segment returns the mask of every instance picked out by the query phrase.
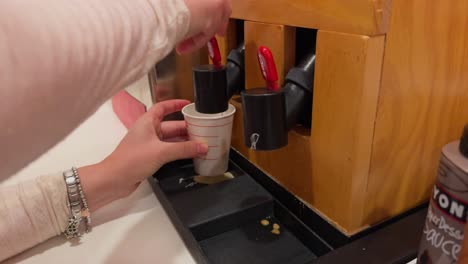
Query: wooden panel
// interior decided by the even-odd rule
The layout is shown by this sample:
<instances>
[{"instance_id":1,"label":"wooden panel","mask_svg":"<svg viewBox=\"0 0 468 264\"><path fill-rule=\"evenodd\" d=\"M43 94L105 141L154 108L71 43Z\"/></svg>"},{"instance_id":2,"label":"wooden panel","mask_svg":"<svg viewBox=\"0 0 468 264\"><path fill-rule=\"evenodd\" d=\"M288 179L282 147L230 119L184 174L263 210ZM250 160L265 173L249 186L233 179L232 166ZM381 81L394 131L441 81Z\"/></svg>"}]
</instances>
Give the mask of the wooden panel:
<instances>
[{"instance_id":1,"label":"wooden panel","mask_svg":"<svg viewBox=\"0 0 468 264\"><path fill-rule=\"evenodd\" d=\"M468 263L468 237L465 236L465 238L462 244L462 249L459 256L458 261L458 263ZM465 227L464 234L468 234L468 225L465 225Z\"/></svg>"},{"instance_id":2,"label":"wooden panel","mask_svg":"<svg viewBox=\"0 0 468 264\"><path fill-rule=\"evenodd\" d=\"M258 151L253 151L244 146L243 126L243 122L242 118L243 114L240 102L240 98L236 97L232 101L237 110L234 122L232 142L232 146L291 192L302 198L310 198L312 178L311 175L311 156L309 144L310 138L307 131L297 129L289 133L289 144L285 148L273 151L264 152ZM281 83L283 82L285 75L289 69L293 67L295 58L295 32L294 28L278 25L259 23L246 21L244 25L245 31L244 35L246 47L245 59L246 63L246 88L251 88L265 86L265 82L261 75L257 60L256 53L258 46L263 45L268 46L272 51L276 62Z\"/></svg>"},{"instance_id":3,"label":"wooden panel","mask_svg":"<svg viewBox=\"0 0 468 264\"><path fill-rule=\"evenodd\" d=\"M390 17L391 5L391 0L302 0L237 0L232 2L233 10L232 17L235 18L260 22L289 25L310 28L329 30L366 35L377 35L387 32Z\"/></svg>"},{"instance_id":4,"label":"wooden panel","mask_svg":"<svg viewBox=\"0 0 468 264\"><path fill-rule=\"evenodd\" d=\"M243 127L243 122L242 118L243 114L239 98L234 98L231 102L237 109L234 121L232 141L233 148L240 152L245 157L255 164L277 182L301 199L307 201L311 201L313 197L312 190L312 185L313 179L311 175L312 170L311 163L310 136L307 136L308 131L302 131L298 129L290 132L288 137L289 143L286 147L278 150L266 152L254 151L244 146Z\"/></svg>"},{"instance_id":5,"label":"wooden panel","mask_svg":"<svg viewBox=\"0 0 468 264\"><path fill-rule=\"evenodd\" d=\"M280 84L282 84L287 73L294 65L295 61L295 28L289 27L282 25L268 24L246 21L244 25L245 53L245 69L246 75L245 80L246 88L265 87L265 82L262 77L256 54L259 46L267 46L273 53L277 68Z\"/></svg>"},{"instance_id":6,"label":"wooden panel","mask_svg":"<svg viewBox=\"0 0 468 264\"><path fill-rule=\"evenodd\" d=\"M237 25L235 20L230 20L228 26L227 32L226 32L225 36L221 37L222 36L216 36L220 50L222 58L222 63L225 65L227 61L227 56L229 55L230 51L236 48L238 44L237 37Z\"/></svg>"},{"instance_id":7,"label":"wooden panel","mask_svg":"<svg viewBox=\"0 0 468 264\"><path fill-rule=\"evenodd\" d=\"M237 108L232 143L234 147L296 196L318 210L334 224L348 234L352 234L363 228L362 221L365 204L365 192L371 157L371 151L384 48L384 36L371 37L323 31L319 31L317 43L317 61L316 65L312 137L307 136L308 131L296 129L289 133L289 145L282 149L269 152L258 152L250 150L243 145L242 110L238 98L232 101ZM261 86L264 82L261 77L255 55L256 48L260 43L271 47L279 66L283 58L276 55L282 52L286 53L284 47L289 44L283 42L295 38L287 37L285 27L246 21L245 26L246 54L246 88ZM284 75L287 71L281 68L280 75ZM292 53L286 56L293 57Z\"/></svg>"},{"instance_id":8,"label":"wooden panel","mask_svg":"<svg viewBox=\"0 0 468 264\"><path fill-rule=\"evenodd\" d=\"M431 187L434 182L442 146L460 136L463 124L468 122L468 1L462 0L447 1L425 0L394 0L394 10L387 42L377 119L370 175L367 213L368 217L365 221L371 223L399 213L428 199Z\"/></svg>"},{"instance_id":9,"label":"wooden panel","mask_svg":"<svg viewBox=\"0 0 468 264\"><path fill-rule=\"evenodd\" d=\"M365 194L371 157L371 151L384 48L385 36L372 37L323 31L319 31L318 36L313 111L313 128L311 134L312 162L312 174L314 178L312 188L313 196L312 205L330 218L349 233L353 233L363 227L362 220L365 204Z\"/></svg>"}]
</instances>

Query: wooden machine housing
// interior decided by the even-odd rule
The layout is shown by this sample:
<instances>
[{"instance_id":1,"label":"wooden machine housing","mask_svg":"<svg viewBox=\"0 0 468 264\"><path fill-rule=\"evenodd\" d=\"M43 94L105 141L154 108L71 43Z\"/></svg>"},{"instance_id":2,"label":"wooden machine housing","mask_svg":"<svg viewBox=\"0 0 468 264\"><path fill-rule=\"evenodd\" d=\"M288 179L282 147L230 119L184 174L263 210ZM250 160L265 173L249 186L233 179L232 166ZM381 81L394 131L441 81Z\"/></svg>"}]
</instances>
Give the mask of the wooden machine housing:
<instances>
[{"instance_id":1,"label":"wooden machine housing","mask_svg":"<svg viewBox=\"0 0 468 264\"><path fill-rule=\"evenodd\" d=\"M463 0L445 1L433 0L234 0L232 18L226 37L218 37L223 58L239 43L237 32L242 32L245 43L246 89L264 86L256 58L256 48L261 45L268 46L273 52L282 84L286 73L296 64L296 28L317 29L315 44L316 58L311 129L298 126L289 133L289 145L282 149L269 152L251 151L243 145L242 110L239 95L230 100L237 108L233 133L232 146L274 179L347 235L351 235L427 201L436 175L440 150L443 145L458 138L464 124L468 122L468 2ZM191 65L208 62L205 50L201 53L177 58L178 97L192 99Z\"/></svg>"}]
</instances>

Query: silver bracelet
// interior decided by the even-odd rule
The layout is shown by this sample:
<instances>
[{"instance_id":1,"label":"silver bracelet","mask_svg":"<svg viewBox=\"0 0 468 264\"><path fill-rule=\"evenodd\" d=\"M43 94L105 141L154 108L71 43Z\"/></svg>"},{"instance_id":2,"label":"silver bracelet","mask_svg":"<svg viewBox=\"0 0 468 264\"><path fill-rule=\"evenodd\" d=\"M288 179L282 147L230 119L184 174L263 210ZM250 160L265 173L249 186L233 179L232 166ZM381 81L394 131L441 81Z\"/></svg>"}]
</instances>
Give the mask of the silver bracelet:
<instances>
[{"instance_id":1,"label":"silver bracelet","mask_svg":"<svg viewBox=\"0 0 468 264\"><path fill-rule=\"evenodd\" d=\"M80 180L78 171L76 167L72 167L72 170L75 176L77 183L78 189L82 204L81 216L85 218L86 220L85 224L87 233L90 232L91 228L91 216L87 202L86 198L82 189L81 182Z\"/></svg>"},{"instance_id":2,"label":"silver bracelet","mask_svg":"<svg viewBox=\"0 0 468 264\"><path fill-rule=\"evenodd\" d=\"M80 232L81 216L82 204L77 185L76 178L72 170L69 170L62 173L66 184L68 196L67 202L70 210L70 216L67 228L65 229L64 233L67 239L75 238L81 236Z\"/></svg>"},{"instance_id":3,"label":"silver bracelet","mask_svg":"<svg viewBox=\"0 0 468 264\"><path fill-rule=\"evenodd\" d=\"M90 224L91 222L89 210L86 199L82 190L77 169L74 167L70 170L68 170L63 173L64 179L67 187L68 199L68 205L70 209L70 217L68 225L64 233L67 239L79 237L81 236L80 229L81 223L84 217L86 219L85 224L85 228L86 232L90 232Z\"/></svg>"}]
</instances>

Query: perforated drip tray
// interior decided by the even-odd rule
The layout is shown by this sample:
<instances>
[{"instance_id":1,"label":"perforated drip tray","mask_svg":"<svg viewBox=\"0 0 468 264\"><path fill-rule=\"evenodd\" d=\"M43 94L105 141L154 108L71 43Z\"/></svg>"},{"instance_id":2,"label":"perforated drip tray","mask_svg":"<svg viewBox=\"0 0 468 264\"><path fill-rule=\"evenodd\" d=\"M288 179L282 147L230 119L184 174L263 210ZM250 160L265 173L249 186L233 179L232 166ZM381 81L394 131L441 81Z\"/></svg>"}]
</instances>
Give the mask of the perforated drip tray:
<instances>
[{"instance_id":1,"label":"perforated drip tray","mask_svg":"<svg viewBox=\"0 0 468 264\"><path fill-rule=\"evenodd\" d=\"M419 240L418 232L424 222L425 210L417 210L390 225L383 225L372 232L353 237L347 237L341 234L316 215L311 215L312 211L302 209L298 214L292 213L303 205L293 204L283 192L280 186L268 186L275 182L265 182L267 176L261 175L261 172L236 153L231 151L231 158L237 158L238 162L230 161L229 170L230 179L214 184L201 184L194 180L195 173L191 161L186 160L167 164L149 179L155 193L164 207L197 263L227 264L234 263L276 264L288 263L295 264L318 263L358 263L348 257L354 247L358 248L365 244L368 250L354 256L359 263L397 263L413 257ZM379 249L388 252L382 255L387 259L380 259ZM411 239L407 237L412 231L418 237ZM405 239L407 241L397 243L393 240ZM389 245L387 240L392 241L396 245ZM403 230L409 227L414 231ZM374 258L377 262L367 261ZM358 259L367 255L366 259ZM239 163L244 165L241 170ZM295 215L301 215L301 220ZM384 245L383 249L377 245ZM288 204L289 208L282 205Z\"/></svg>"}]
</instances>

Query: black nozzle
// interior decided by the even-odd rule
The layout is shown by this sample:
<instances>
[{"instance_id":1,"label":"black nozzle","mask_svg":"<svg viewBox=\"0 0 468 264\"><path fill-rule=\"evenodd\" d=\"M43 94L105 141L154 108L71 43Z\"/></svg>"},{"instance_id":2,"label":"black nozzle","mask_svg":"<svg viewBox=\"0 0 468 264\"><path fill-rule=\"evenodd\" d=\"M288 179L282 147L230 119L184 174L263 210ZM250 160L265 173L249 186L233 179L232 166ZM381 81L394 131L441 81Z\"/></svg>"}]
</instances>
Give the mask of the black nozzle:
<instances>
[{"instance_id":1,"label":"black nozzle","mask_svg":"<svg viewBox=\"0 0 468 264\"><path fill-rule=\"evenodd\" d=\"M227 95L229 99L235 94L243 90L245 86L245 66L244 62L245 46L243 42L239 47L231 51L228 56L226 65L227 71L227 83L228 81L227 90Z\"/></svg>"},{"instance_id":2,"label":"black nozzle","mask_svg":"<svg viewBox=\"0 0 468 264\"><path fill-rule=\"evenodd\" d=\"M284 90L272 91L265 88L256 88L241 91L242 99L244 127L244 144L254 150L263 150L265 151L278 149L288 145L288 133L286 119L286 107Z\"/></svg>"},{"instance_id":3,"label":"black nozzle","mask_svg":"<svg viewBox=\"0 0 468 264\"><path fill-rule=\"evenodd\" d=\"M299 123L307 127L311 128L311 115L313 95L313 88L315 65L315 54L309 53L299 65L288 72L283 89L285 93L286 103L286 108L287 124L288 130Z\"/></svg>"},{"instance_id":4,"label":"black nozzle","mask_svg":"<svg viewBox=\"0 0 468 264\"><path fill-rule=\"evenodd\" d=\"M193 78L195 94L195 107L198 112L202 113L211 114L223 112L228 109L228 103L229 99L227 95L227 76L225 67L219 68L212 65L201 65L193 68Z\"/></svg>"},{"instance_id":5,"label":"black nozzle","mask_svg":"<svg viewBox=\"0 0 468 264\"><path fill-rule=\"evenodd\" d=\"M305 120L307 120L307 116L302 116L307 112L306 109L307 106L305 104L307 100L307 96L310 94L306 90L292 82L288 82L283 88L284 94L285 92L286 110L287 128L290 129L297 125L299 123L304 123Z\"/></svg>"},{"instance_id":6,"label":"black nozzle","mask_svg":"<svg viewBox=\"0 0 468 264\"><path fill-rule=\"evenodd\" d=\"M309 54L298 66L290 70L285 79L285 83L290 82L295 84L308 91L312 94L313 87L315 67L315 58L316 58L315 54Z\"/></svg>"}]
</instances>

